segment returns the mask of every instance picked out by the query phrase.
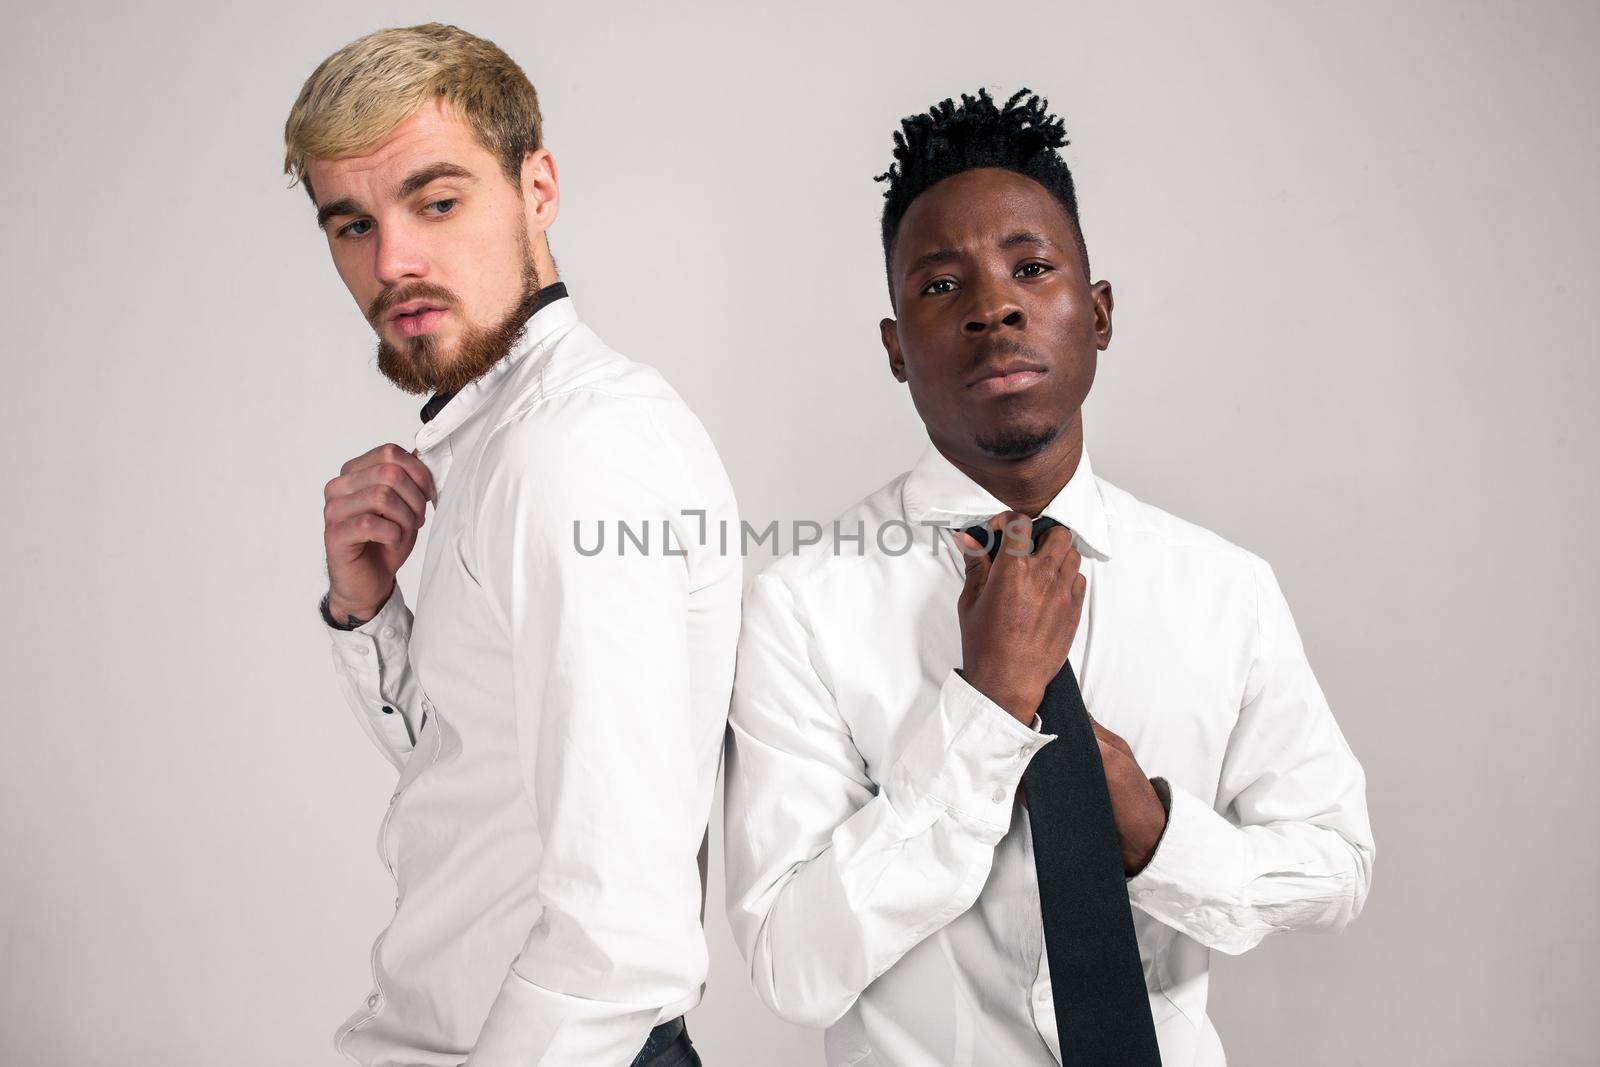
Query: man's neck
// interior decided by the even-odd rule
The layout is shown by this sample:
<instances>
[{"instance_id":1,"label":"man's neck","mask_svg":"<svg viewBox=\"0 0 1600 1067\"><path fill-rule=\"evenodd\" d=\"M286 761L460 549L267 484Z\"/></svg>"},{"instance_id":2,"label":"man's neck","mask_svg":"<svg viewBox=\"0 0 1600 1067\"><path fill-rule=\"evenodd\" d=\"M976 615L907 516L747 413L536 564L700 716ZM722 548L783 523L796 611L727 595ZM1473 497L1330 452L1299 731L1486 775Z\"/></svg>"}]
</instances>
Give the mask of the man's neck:
<instances>
[{"instance_id":1,"label":"man's neck","mask_svg":"<svg viewBox=\"0 0 1600 1067\"><path fill-rule=\"evenodd\" d=\"M535 298L535 305L529 318L547 305L568 295L565 285L557 279L538 289ZM459 390L441 391L434 393L419 412L422 423L428 423L446 406Z\"/></svg>"},{"instance_id":2,"label":"man's neck","mask_svg":"<svg viewBox=\"0 0 1600 1067\"><path fill-rule=\"evenodd\" d=\"M1056 438L1036 454L1019 459L1004 459L984 456L973 462L949 455L943 448L939 449L951 463L1008 508L1036 518L1070 480L1077 468L1083 451L1083 433L1081 412L1075 412Z\"/></svg>"}]
</instances>

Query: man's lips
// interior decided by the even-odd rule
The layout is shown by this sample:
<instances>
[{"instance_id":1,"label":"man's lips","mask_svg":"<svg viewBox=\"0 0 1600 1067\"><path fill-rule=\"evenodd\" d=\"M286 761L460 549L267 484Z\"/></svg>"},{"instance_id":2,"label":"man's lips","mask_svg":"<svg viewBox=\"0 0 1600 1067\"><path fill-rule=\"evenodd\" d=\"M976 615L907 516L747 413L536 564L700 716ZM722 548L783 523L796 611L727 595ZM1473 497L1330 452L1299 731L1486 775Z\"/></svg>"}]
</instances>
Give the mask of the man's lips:
<instances>
[{"instance_id":1,"label":"man's lips","mask_svg":"<svg viewBox=\"0 0 1600 1067\"><path fill-rule=\"evenodd\" d=\"M448 313L448 309L426 301L411 301L398 307L388 315L388 320L401 335L411 337L432 331Z\"/></svg>"},{"instance_id":2,"label":"man's lips","mask_svg":"<svg viewBox=\"0 0 1600 1067\"><path fill-rule=\"evenodd\" d=\"M443 310L445 306L428 300L419 299L405 302L392 309L387 313L386 318L392 322L406 315L414 315L430 310Z\"/></svg>"},{"instance_id":3,"label":"man's lips","mask_svg":"<svg viewBox=\"0 0 1600 1067\"><path fill-rule=\"evenodd\" d=\"M975 392L986 395L1000 395L1019 391L1029 387L1048 375L1048 369L1036 363L1024 361L1015 361L984 369L965 386Z\"/></svg>"}]
</instances>

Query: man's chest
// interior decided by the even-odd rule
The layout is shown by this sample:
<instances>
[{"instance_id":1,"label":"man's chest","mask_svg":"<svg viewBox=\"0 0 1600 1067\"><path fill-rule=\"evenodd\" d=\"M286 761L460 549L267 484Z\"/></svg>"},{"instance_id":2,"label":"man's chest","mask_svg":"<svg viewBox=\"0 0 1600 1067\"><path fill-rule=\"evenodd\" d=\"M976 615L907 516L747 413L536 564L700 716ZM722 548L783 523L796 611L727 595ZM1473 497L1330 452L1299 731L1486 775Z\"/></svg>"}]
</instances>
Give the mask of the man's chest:
<instances>
[{"instance_id":1,"label":"man's chest","mask_svg":"<svg viewBox=\"0 0 1600 1067\"><path fill-rule=\"evenodd\" d=\"M1108 561L1085 558L1087 600L1068 657L1091 715L1130 744L1147 773L1168 775L1209 795L1236 720L1253 652L1255 609L1253 589L1133 558ZM855 581L832 583L825 596L808 600L819 656L841 713L873 779L881 780L932 710L949 671L964 664L957 606L963 579L950 560L933 558L894 567L862 568Z\"/></svg>"},{"instance_id":2,"label":"man's chest","mask_svg":"<svg viewBox=\"0 0 1600 1067\"><path fill-rule=\"evenodd\" d=\"M458 729L473 731L509 727L511 652L507 631L490 590L482 583L470 548L466 508L446 506L431 517L408 654L418 682L437 710Z\"/></svg>"}]
</instances>

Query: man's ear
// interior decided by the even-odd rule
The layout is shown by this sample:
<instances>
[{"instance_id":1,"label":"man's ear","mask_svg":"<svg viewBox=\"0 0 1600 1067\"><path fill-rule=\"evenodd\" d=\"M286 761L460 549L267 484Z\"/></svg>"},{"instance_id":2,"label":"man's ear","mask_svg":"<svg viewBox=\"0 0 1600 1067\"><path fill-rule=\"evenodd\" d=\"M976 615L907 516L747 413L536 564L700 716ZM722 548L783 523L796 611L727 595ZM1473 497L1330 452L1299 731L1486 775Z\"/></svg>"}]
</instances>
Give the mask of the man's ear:
<instances>
[{"instance_id":1,"label":"man's ear","mask_svg":"<svg viewBox=\"0 0 1600 1067\"><path fill-rule=\"evenodd\" d=\"M1102 280L1091 285L1091 295L1095 308L1095 331L1098 350L1103 351L1108 348L1112 337L1112 322L1113 300L1112 286L1109 281Z\"/></svg>"},{"instance_id":2,"label":"man's ear","mask_svg":"<svg viewBox=\"0 0 1600 1067\"><path fill-rule=\"evenodd\" d=\"M885 318L880 321L880 336L887 355L891 372L897 381L904 383L907 379L897 329L897 321L892 318Z\"/></svg>"},{"instance_id":3,"label":"man's ear","mask_svg":"<svg viewBox=\"0 0 1600 1067\"><path fill-rule=\"evenodd\" d=\"M559 189L556 165L552 155L543 148L524 154L521 171L521 191L530 228L539 232L547 231L555 221L559 206Z\"/></svg>"}]
</instances>

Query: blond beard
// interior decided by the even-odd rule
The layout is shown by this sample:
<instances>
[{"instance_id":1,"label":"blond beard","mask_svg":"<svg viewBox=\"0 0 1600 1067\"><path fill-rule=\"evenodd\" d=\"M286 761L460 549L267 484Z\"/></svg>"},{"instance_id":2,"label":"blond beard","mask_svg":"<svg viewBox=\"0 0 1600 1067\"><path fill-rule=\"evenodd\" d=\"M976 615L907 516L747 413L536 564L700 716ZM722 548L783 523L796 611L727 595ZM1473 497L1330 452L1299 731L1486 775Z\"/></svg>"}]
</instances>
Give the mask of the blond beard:
<instances>
[{"instance_id":1,"label":"blond beard","mask_svg":"<svg viewBox=\"0 0 1600 1067\"><path fill-rule=\"evenodd\" d=\"M380 332L376 362L381 373L401 390L413 394L453 392L469 384L507 356L522 335L537 302L540 283L525 228L519 226L523 255L522 296L497 325L486 328L467 323L447 365L441 365L441 348L434 334L423 334L394 344ZM393 301L389 306L420 298L439 300L454 309L461 306L454 294L442 287L421 283L406 290L403 299Z\"/></svg>"}]
</instances>

